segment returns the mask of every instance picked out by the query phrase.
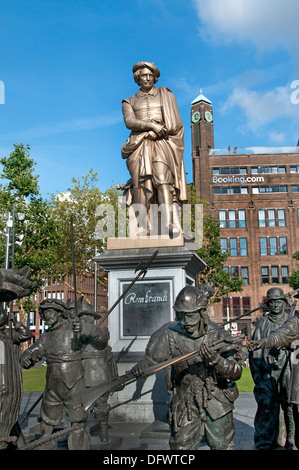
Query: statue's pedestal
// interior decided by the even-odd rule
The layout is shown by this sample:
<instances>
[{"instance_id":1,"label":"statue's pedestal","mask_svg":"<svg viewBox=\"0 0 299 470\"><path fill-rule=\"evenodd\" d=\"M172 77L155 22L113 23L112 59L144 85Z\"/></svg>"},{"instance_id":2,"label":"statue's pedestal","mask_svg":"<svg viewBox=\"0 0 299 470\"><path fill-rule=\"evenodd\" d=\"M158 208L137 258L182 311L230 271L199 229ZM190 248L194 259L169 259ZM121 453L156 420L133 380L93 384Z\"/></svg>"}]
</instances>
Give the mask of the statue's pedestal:
<instances>
[{"instance_id":1,"label":"statue's pedestal","mask_svg":"<svg viewBox=\"0 0 299 470\"><path fill-rule=\"evenodd\" d=\"M194 284L197 273L204 269L205 264L192 249L192 245L185 242L184 238L173 239L159 237L155 239L108 239L108 250L94 259L99 265L108 272L108 308L111 308L137 275L136 268L141 261L148 261L157 249L159 251L144 277L137 280L121 301L110 314L108 318L108 327L110 334L110 343L117 362L120 376L130 369L143 357L150 335L163 325L174 320L173 304L177 295L184 286ZM151 422L155 420L166 420L168 397L163 370L154 375L126 386L122 391L114 393L109 401L112 407L110 415L111 421L121 421Z\"/></svg>"}]
</instances>

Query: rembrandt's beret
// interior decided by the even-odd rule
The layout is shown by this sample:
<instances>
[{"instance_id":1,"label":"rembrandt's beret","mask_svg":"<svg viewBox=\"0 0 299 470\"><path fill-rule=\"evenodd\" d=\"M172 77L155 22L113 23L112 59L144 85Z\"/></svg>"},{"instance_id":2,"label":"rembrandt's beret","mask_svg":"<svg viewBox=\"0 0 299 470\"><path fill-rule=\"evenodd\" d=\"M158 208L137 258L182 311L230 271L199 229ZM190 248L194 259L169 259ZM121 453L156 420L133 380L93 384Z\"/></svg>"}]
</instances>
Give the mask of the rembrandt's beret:
<instances>
[{"instance_id":1,"label":"rembrandt's beret","mask_svg":"<svg viewBox=\"0 0 299 470\"><path fill-rule=\"evenodd\" d=\"M147 62L143 61L135 64L132 69L134 74L138 69L145 68L145 67L149 69L158 77L160 76L160 72L153 62Z\"/></svg>"}]
</instances>

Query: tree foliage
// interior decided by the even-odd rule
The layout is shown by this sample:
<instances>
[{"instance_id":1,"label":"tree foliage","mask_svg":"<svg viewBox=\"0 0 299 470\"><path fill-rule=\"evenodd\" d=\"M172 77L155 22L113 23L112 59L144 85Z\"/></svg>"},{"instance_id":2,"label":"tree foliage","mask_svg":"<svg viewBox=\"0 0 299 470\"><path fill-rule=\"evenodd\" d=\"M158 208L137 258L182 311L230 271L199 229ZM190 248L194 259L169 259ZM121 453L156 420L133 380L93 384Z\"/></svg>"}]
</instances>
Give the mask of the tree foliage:
<instances>
[{"instance_id":1,"label":"tree foliage","mask_svg":"<svg viewBox=\"0 0 299 470\"><path fill-rule=\"evenodd\" d=\"M198 198L194 187L190 186L189 189L188 202L193 207L197 204L202 204L203 208L203 242L201 248L196 251L199 257L206 263L206 267L198 276L198 281L201 283L212 282L216 289L216 293L213 299L214 303L220 301L222 297L231 292L241 292L243 288L243 281L236 276L230 277L228 272L223 268L229 256L227 252L222 252L222 251L219 239L220 235L220 226L219 221L214 218L212 214L212 210L207 202Z\"/></svg>"},{"instance_id":2,"label":"tree foliage","mask_svg":"<svg viewBox=\"0 0 299 470\"><path fill-rule=\"evenodd\" d=\"M101 192L98 186L98 174L91 169L86 175L79 178L72 178L71 185L65 192L51 195L51 208L52 216L55 220L59 228L61 239L60 245L57 247L56 260L52 273L54 276L72 273L72 256L71 233L71 215L73 220L74 249L76 273L79 275L88 276L87 265L87 261L94 257L96 250L100 253L105 247L106 241L95 237L95 230L98 219L96 216L97 208L102 204L109 204L116 208L118 192L115 187L107 188L106 192Z\"/></svg>"},{"instance_id":3,"label":"tree foliage","mask_svg":"<svg viewBox=\"0 0 299 470\"><path fill-rule=\"evenodd\" d=\"M14 230L16 238L16 244L11 238L10 242L14 244L14 260L10 259L9 268L13 263L16 268L28 265L33 269L33 276L38 283L41 283L40 273L50 269L54 260L56 248L60 241L59 231L54 219L51 217L50 204L41 197L38 181L39 176L34 173L36 163L29 153L30 145L18 144L14 144L14 148L8 157L2 157L0 160L2 167L2 172L0 176L4 182L0 185L0 200L1 230L3 234L6 230L6 228L9 212L11 216L15 213L14 222ZM2 265L4 264L5 248L5 243L3 243L0 250L0 254ZM20 220L18 214L23 214L23 220ZM18 240L22 236L22 241Z\"/></svg>"},{"instance_id":4,"label":"tree foliage","mask_svg":"<svg viewBox=\"0 0 299 470\"><path fill-rule=\"evenodd\" d=\"M289 285L295 290L299 289L299 265L297 268L293 269L291 274L288 279ZM299 261L299 250L294 253L293 258L294 260Z\"/></svg>"}]
</instances>

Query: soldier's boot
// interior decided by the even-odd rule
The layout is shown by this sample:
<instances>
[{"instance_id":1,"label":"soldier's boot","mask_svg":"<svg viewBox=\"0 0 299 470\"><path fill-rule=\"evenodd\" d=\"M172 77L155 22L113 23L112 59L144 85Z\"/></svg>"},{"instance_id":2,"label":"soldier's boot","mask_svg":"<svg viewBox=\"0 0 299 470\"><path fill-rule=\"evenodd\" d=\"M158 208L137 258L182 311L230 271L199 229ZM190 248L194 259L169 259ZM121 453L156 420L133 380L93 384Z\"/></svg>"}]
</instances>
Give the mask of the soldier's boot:
<instances>
[{"instance_id":1,"label":"soldier's boot","mask_svg":"<svg viewBox=\"0 0 299 470\"><path fill-rule=\"evenodd\" d=\"M101 421L99 422L100 428L100 438L102 442L108 442L109 438L108 437L108 422L106 421Z\"/></svg>"},{"instance_id":2,"label":"soldier's boot","mask_svg":"<svg viewBox=\"0 0 299 470\"><path fill-rule=\"evenodd\" d=\"M90 438L89 434L85 431L84 427L84 423L73 423L72 426L72 430L69 436L68 441L68 449L71 450L88 450L90 447Z\"/></svg>"},{"instance_id":3,"label":"soldier's boot","mask_svg":"<svg viewBox=\"0 0 299 470\"><path fill-rule=\"evenodd\" d=\"M49 450L53 449L56 445L56 439L50 440L50 437L53 431L53 426L46 423L42 421L40 426L41 434L41 435L37 437L44 437L42 438L49 436L49 442L45 443L38 448L41 450Z\"/></svg>"},{"instance_id":4,"label":"soldier's boot","mask_svg":"<svg viewBox=\"0 0 299 470\"><path fill-rule=\"evenodd\" d=\"M285 446L284 446L286 450L298 450L295 443L295 424L293 412L293 408L292 406L288 406L286 411L285 413L286 433L286 439Z\"/></svg>"}]
</instances>

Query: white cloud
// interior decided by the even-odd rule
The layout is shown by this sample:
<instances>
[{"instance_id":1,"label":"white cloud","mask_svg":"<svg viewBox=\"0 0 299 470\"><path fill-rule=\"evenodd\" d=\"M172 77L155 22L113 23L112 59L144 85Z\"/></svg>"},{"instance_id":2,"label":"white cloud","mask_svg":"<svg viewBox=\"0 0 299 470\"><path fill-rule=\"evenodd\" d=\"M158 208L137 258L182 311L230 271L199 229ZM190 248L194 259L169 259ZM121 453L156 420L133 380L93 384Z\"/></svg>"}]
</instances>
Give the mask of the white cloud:
<instances>
[{"instance_id":1,"label":"white cloud","mask_svg":"<svg viewBox=\"0 0 299 470\"><path fill-rule=\"evenodd\" d=\"M215 0L207 2L206 0L193 0L201 23L199 30L202 39L212 41L219 44L229 44L237 42L243 44L248 42L254 45L259 51L272 50L278 48L284 48L289 52L297 52L299 44L298 26L299 8L299 4L298 0L286 0L283 2L280 0Z\"/></svg>"},{"instance_id":2,"label":"white cloud","mask_svg":"<svg viewBox=\"0 0 299 470\"><path fill-rule=\"evenodd\" d=\"M278 144L283 144L285 141L286 137L285 133L281 132L277 132L273 131L271 132L269 132L269 137L272 142Z\"/></svg>"},{"instance_id":3,"label":"white cloud","mask_svg":"<svg viewBox=\"0 0 299 470\"><path fill-rule=\"evenodd\" d=\"M230 111L234 108L239 108L245 116L246 122L242 129L243 132L251 131L255 132L260 131L265 128L268 124L273 123L279 119L290 118L293 122L298 122L299 112L298 105L294 105L291 101L291 89L289 85L284 87L277 87L272 90L265 92L259 92L250 90L246 88L235 88L227 99L220 111L224 114ZM281 132L270 131L269 137L273 143L283 143L284 134Z\"/></svg>"}]
</instances>

